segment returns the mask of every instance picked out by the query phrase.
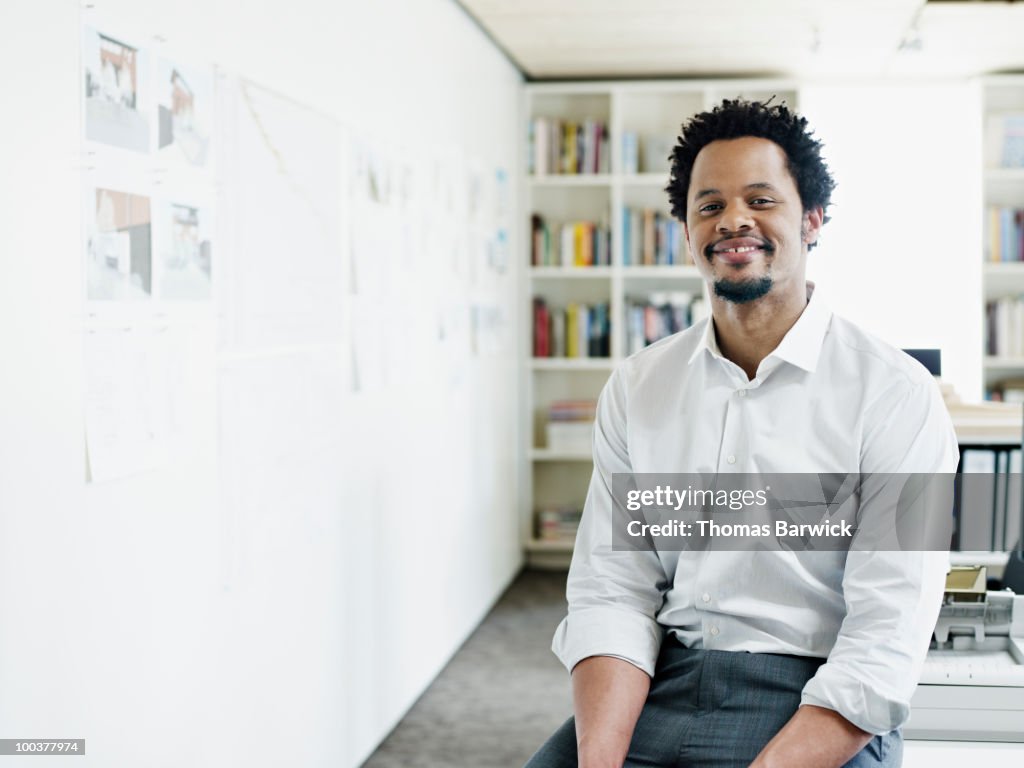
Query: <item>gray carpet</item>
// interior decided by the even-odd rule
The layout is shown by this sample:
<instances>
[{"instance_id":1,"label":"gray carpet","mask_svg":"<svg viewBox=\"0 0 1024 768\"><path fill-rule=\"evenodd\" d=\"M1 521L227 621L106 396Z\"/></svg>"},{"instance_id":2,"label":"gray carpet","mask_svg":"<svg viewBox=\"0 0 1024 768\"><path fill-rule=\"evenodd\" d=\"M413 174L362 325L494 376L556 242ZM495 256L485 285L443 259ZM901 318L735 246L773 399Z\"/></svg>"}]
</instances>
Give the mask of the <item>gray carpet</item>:
<instances>
[{"instance_id":1,"label":"gray carpet","mask_svg":"<svg viewBox=\"0 0 1024 768\"><path fill-rule=\"evenodd\" d=\"M568 674L550 651L551 635L565 613L565 572L524 571L404 718L363 766L368 768L520 768L536 749L571 713L571 692Z\"/></svg>"}]
</instances>

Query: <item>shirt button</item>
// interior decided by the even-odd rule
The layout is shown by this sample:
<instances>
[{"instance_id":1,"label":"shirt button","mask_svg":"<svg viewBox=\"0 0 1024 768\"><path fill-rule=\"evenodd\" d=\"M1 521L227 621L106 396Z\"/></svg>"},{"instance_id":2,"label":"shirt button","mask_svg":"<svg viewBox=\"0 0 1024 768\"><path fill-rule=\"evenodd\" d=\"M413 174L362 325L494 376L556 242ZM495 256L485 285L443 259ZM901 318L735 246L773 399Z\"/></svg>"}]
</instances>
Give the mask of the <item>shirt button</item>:
<instances>
[{"instance_id":1,"label":"shirt button","mask_svg":"<svg viewBox=\"0 0 1024 768\"><path fill-rule=\"evenodd\" d=\"M747 395L747 391L746 389L742 389L737 391L738 396L741 397L746 397Z\"/></svg>"},{"instance_id":2,"label":"shirt button","mask_svg":"<svg viewBox=\"0 0 1024 768\"><path fill-rule=\"evenodd\" d=\"M711 598L711 597L708 593L704 593L701 598L703 602L708 603L710 602Z\"/></svg>"},{"instance_id":3,"label":"shirt button","mask_svg":"<svg viewBox=\"0 0 1024 768\"><path fill-rule=\"evenodd\" d=\"M735 455L729 455L726 460L727 460L727 463L731 465L736 463L736 459Z\"/></svg>"},{"instance_id":4,"label":"shirt button","mask_svg":"<svg viewBox=\"0 0 1024 768\"><path fill-rule=\"evenodd\" d=\"M710 634L713 636L717 636L719 633L719 628L716 626L712 626L710 629Z\"/></svg>"}]
</instances>

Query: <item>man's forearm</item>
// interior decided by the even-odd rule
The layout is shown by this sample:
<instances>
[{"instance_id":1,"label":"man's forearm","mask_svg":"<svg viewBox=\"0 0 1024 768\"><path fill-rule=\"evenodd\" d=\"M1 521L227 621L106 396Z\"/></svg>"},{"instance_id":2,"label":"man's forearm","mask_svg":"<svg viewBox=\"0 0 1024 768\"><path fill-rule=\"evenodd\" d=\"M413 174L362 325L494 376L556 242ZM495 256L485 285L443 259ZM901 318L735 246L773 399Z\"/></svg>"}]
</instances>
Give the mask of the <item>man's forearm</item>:
<instances>
[{"instance_id":1,"label":"man's forearm","mask_svg":"<svg viewBox=\"0 0 1024 768\"><path fill-rule=\"evenodd\" d=\"M811 705L800 707L787 723L765 747L750 768L774 768L779 765L788 768L837 768L843 765L866 745L873 736L855 726L835 711Z\"/></svg>"},{"instance_id":2,"label":"man's forearm","mask_svg":"<svg viewBox=\"0 0 1024 768\"><path fill-rule=\"evenodd\" d=\"M576 730L580 768L620 768L625 760L634 729L650 688L650 678L644 671L624 660L606 656L594 656L582 660L572 669L572 679Z\"/></svg>"}]
</instances>

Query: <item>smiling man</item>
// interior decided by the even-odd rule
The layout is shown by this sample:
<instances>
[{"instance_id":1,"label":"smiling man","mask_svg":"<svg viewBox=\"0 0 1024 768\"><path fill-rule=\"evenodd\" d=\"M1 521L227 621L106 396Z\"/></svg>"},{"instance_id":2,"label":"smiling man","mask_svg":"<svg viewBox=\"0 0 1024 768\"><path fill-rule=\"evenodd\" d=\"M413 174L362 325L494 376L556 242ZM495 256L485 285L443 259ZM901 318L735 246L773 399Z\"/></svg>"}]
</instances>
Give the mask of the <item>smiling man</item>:
<instances>
[{"instance_id":1,"label":"smiling man","mask_svg":"<svg viewBox=\"0 0 1024 768\"><path fill-rule=\"evenodd\" d=\"M594 440L594 471L567 583L569 611L555 634L553 649L572 675L574 714L531 759L528 768L631 766L897 766L902 758L901 732L937 614L948 560L944 552L659 550L621 551L612 546L615 473L760 473L953 473L958 445L935 381L912 359L830 312L805 276L807 256L824 225L834 183L805 120L781 105L729 100L687 122L673 152L669 194L673 215L683 221L691 254L710 289L712 317L627 359L613 373L600 397ZM857 512L869 520L878 501L864 494Z\"/></svg>"}]
</instances>

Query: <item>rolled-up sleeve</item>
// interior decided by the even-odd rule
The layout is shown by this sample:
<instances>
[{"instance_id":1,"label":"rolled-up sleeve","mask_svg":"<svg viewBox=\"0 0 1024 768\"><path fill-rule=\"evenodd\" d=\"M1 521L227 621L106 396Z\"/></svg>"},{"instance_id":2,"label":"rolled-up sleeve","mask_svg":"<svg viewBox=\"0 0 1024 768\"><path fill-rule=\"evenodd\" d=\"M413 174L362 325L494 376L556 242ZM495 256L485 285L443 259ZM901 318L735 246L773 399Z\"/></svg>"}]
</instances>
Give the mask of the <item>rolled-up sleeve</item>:
<instances>
[{"instance_id":1,"label":"rolled-up sleeve","mask_svg":"<svg viewBox=\"0 0 1024 768\"><path fill-rule=\"evenodd\" d=\"M848 554L842 583L846 613L830 656L804 688L801 702L832 709L864 731L880 735L901 726L910 715L910 700L919 678L940 606L949 559L946 551L866 551L855 546ZM950 419L934 381L928 380L901 387L868 409L861 452L862 474L923 473L948 473L950 483L958 461L958 448ZM885 499L864 498L861 507L861 520L872 518L871 504L889 504L888 495ZM934 509L936 515L951 514L951 510Z\"/></svg>"},{"instance_id":2,"label":"rolled-up sleeve","mask_svg":"<svg viewBox=\"0 0 1024 768\"><path fill-rule=\"evenodd\" d=\"M621 366L611 376L598 401L593 443L594 467L567 581L568 614L555 631L552 650L569 671L587 656L614 656L630 662L652 676L662 640L662 629L656 620L668 582L659 557L655 551L612 551L613 474L631 472L627 435L628 394L624 382L625 375Z\"/></svg>"}]
</instances>

